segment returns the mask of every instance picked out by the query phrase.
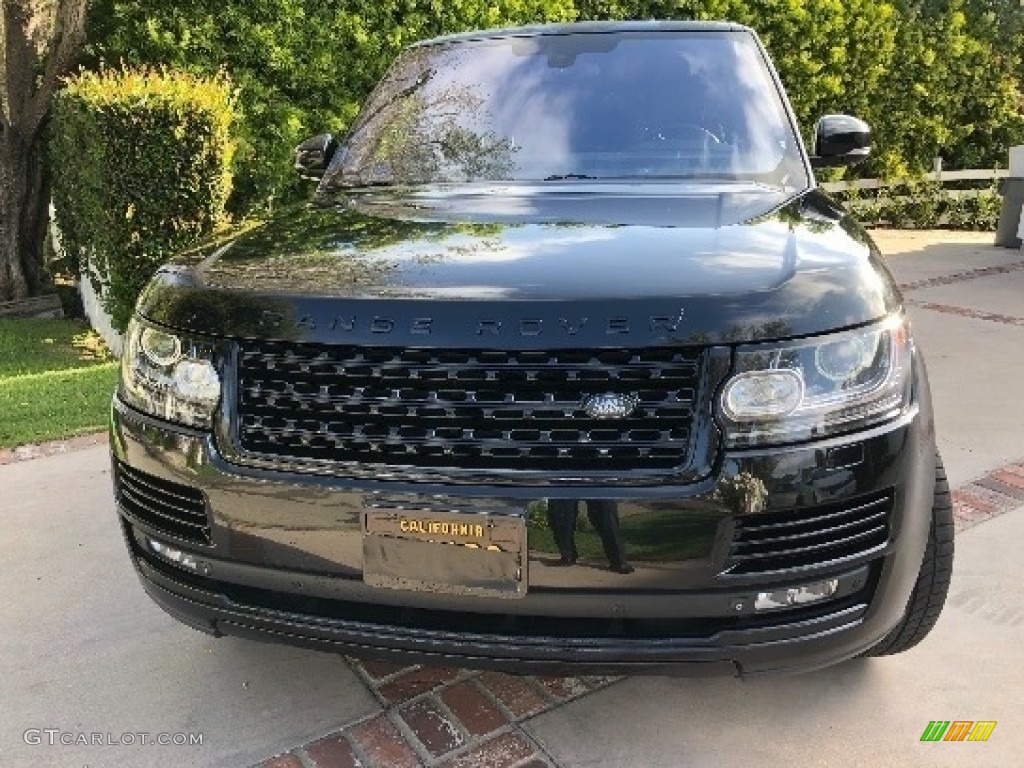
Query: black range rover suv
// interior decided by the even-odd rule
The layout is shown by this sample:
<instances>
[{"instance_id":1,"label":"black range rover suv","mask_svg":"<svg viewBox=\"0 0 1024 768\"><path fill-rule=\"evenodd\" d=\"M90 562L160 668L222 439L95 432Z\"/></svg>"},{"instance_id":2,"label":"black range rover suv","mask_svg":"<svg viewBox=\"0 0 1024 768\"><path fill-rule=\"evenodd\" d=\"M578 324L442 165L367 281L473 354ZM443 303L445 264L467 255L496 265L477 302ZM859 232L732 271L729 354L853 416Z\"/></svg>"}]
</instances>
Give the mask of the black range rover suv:
<instances>
[{"instance_id":1,"label":"black range rover suv","mask_svg":"<svg viewBox=\"0 0 1024 768\"><path fill-rule=\"evenodd\" d=\"M184 253L160 270L144 293L129 331L111 425L116 498L127 546L146 592L174 617L204 632L294 643L363 656L550 673L596 671L730 675L814 668L855 656L905 651L930 632L945 599L953 556L951 505L935 442L927 378L892 278L866 232L816 187L812 167L857 162L870 152L869 127L846 115L823 117L808 157L776 73L753 31L730 23L567 24L474 33L420 42L398 58L342 141L323 134L296 148L296 168L320 181L314 200L232 240Z\"/></svg>"}]
</instances>

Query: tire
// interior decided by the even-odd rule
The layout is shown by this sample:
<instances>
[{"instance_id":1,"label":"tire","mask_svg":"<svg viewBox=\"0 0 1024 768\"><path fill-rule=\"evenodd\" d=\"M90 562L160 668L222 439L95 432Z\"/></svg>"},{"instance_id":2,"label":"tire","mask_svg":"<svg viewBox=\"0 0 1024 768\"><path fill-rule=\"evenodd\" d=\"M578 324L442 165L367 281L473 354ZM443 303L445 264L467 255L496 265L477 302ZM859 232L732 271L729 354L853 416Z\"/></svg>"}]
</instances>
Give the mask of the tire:
<instances>
[{"instance_id":1,"label":"tire","mask_svg":"<svg viewBox=\"0 0 1024 768\"><path fill-rule=\"evenodd\" d=\"M954 554L954 532L953 509L947 478L940 456L936 453L936 473L930 532L921 568L905 613L899 624L875 646L864 652L863 656L886 656L904 652L914 647L928 635L937 621L945 602L951 579Z\"/></svg>"}]
</instances>

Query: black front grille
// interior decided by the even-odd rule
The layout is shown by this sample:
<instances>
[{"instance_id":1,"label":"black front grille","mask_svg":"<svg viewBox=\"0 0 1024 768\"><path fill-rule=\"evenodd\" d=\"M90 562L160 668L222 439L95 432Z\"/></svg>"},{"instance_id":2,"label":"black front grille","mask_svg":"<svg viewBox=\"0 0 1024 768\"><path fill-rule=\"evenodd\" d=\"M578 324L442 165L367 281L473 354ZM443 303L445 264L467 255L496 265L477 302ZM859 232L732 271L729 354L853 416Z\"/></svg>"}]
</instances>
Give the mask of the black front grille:
<instances>
[{"instance_id":1,"label":"black front grille","mask_svg":"<svg viewBox=\"0 0 1024 768\"><path fill-rule=\"evenodd\" d=\"M888 541L893 500L891 492L880 495L852 500L843 503L817 506L809 509L740 516L736 518L733 540L725 571L730 575L783 572L842 563L867 556L883 548Z\"/></svg>"},{"instance_id":2,"label":"black front grille","mask_svg":"<svg viewBox=\"0 0 1024 768\"><path fill-rule=\"evenodd\" d=\"M584 472L675 468L683 464L688 453L702 358L699 350L656 348L636 350L464 351L323 346L276 342L246 343L240 351L237 366L239 443L244 452L304 460L417 467ZM607 393L635 397L638 407L627 418L601 420L588 416L582 405L588 396Z\"/></svg>"},{"instance_id":3,"label":"black front grille","mask_svg":"<svg viewBox=\"0 0 1024 768\"><path fill-rule=\"evenodd\" d=\"M138 521L178 539L201 544L210 544L210 530L205 498L202 492L194 488L162 479L136 469L118 461L115 468L116 501L129 515Z\"/></svg>"}]
</instances>

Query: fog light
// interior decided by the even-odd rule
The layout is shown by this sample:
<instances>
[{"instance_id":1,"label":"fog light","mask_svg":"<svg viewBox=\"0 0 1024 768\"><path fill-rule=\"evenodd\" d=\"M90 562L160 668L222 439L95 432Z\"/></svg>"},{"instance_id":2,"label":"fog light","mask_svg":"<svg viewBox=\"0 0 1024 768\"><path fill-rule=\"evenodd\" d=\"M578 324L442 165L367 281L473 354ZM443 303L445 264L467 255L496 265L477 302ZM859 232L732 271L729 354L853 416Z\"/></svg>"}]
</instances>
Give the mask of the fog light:
<instances>
[{"instance_id":1,"label":"fog light","mask_svg":"<svg viewBox=\"0 0 1024 768\"><path fill-rule=\"evenodd\" d=\"M198 564L192 555L154 539L147 539L150 549L163 558L173 563L196 572L200 571L199 570Z\"/></svg>"},{"instance_id":2,"label":"fog light","mask_svg":"<svg viewBox=\"0 0 1024 768\"><path fill-rule=\"evenodd\" d=\"M810 603L830 598L836 593L839 583L838 578L807 585L768 592L760 592L755 602L755 611L763 611Z\"/></svg>"}]
</instances>

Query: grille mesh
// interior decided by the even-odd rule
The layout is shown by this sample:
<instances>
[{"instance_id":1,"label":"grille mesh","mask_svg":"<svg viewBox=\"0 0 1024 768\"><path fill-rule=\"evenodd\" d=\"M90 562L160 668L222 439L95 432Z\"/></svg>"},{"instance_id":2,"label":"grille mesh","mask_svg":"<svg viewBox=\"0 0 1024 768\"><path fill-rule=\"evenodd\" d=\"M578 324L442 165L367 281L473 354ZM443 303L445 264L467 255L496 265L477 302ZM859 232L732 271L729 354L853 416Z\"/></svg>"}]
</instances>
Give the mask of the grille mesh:
<instances>
[{"instance_id":1,"label":"grille mesh","mask_svg":"<svg viewBox=\"0 0 1024 768\"><path fill-rule=\"evenodd\" d=\"M246 343L237 358L239 442L244 452L306 460L418 467L457 467L463 469L595 470L666 469L680 466L687 456L702 358L700 351L669 348L536 351L445 351L398 348L339 347L272 342ZM638 406L629 417L614 420L590 418L582 406L587 397L610 392L635 398Z\"/></svg>"},{"instance_id":2,"label":"grille mesh","mask_svg":"<svg viewBox=\"0 0 1024 768\"><path fill-rule=\"evenodd\" d=\"M885 546L888 540L893 499L891 492L882 495L848 501L842 504L824 505L804 510L738 516L726 570L731 576L796 570L852 560L869 554Z\"/></svg>"},{"instance_id":3,"label":"grille mesh","mask_svg":"<svg viewBox=\"0 0 1024 768\"><path fill-rule=\"evenodd\" d=\"M136 520L179 539L202 544L210 544L210 529L204 494L197 489L164 480L129 466L119 461L116 465L116 497L121 507Z\"/></svg>"}]
</instances>

